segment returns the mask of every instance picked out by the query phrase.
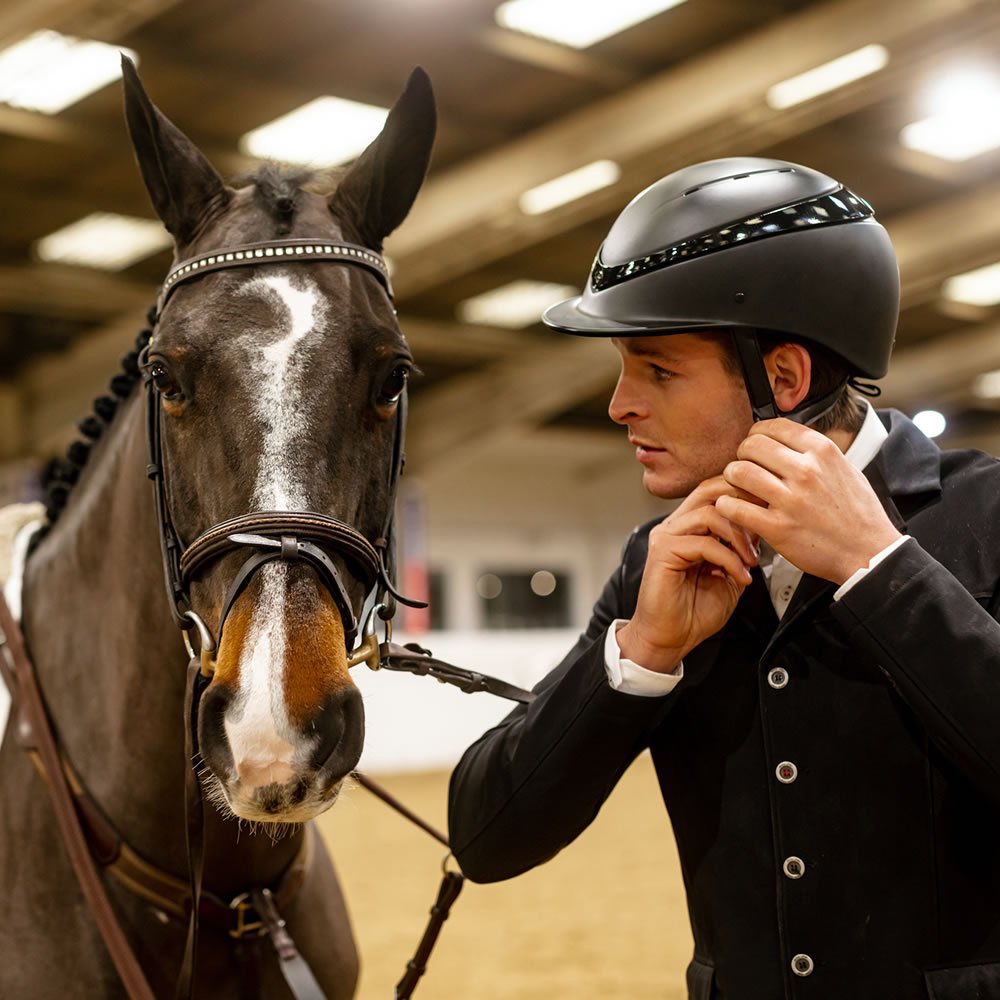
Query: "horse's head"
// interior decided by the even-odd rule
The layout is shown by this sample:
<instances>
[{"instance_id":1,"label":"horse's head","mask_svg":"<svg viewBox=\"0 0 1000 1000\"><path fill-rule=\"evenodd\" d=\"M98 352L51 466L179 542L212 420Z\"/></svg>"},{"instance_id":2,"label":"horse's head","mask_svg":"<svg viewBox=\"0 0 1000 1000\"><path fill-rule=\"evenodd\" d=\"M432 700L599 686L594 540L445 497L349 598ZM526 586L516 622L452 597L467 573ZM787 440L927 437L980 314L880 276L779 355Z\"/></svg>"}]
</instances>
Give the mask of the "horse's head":
<instances>
[{"instance_id":1,"label":"horse's head","mask_svg":"<svg viewBox=\"0 0 1000 1000\"><path fill-rule=\"evenodd\" d=\"M166 503L178 535L187 543L218 523L252 512L315 512L348 523L373 544L382 536L391 510L398 409L412 361L385 285L372 269L353 263L310 259L289 252L250 265L211 269L178 283L164 306L148 353L147 370L159 394ZM237 816L264 821L304 821L329 805L361 754L364 726L362 700L349 675L344 620L358 614L371 582L341 547L320 545L344 583L339 601L317 561L283 558L262 563L231 602L214 659L214 673L200 705L199 744L216 790ZM139 165L156 210L175 240L177 261L252 243L292 240L359 244L375 252L409 210L425 175L435 128L434 99L425 73L415 70L381 133L328 196L308 189L308 176L266 167L242 186L228 187L201 152L148 99L131 64L124 65L126 114ZM217 629L231 584L254 549L226 550L205 563L191 580L190 603L210 628Z\"/></svg>"}]
</instances>

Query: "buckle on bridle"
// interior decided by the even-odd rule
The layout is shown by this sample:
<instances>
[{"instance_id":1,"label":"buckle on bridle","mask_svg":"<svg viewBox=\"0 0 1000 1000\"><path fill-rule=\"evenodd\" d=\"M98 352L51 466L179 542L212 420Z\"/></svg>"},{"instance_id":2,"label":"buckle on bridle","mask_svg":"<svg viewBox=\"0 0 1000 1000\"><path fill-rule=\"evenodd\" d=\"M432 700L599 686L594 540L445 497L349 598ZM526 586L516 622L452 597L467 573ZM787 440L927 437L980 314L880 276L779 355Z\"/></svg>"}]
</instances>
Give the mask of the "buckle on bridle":
<instances>
[{"instance_id":1,"label":"buckle on bridle","mask_svg":"<svg viewBox=\"0 0 1000 1000\"><path fill-rule=\"evenodd\" d=\"M228 930L229 936L234 939L241 939L245 937L260 937L268 935L268 930L252 902L252 896L251 892L245 892L234 898L229 905L236 914L236 926ZM248 919L248 914L252 914L255 919Z\"/></svg>"},{"instance_id":2,"label":"buckle on bridle","mask_svg":"<svg viewBox=\"0 0 1000 1000\"><path fill-rule=\"evenodd\" d=\"M382 618L385 630L385 643L391 642L392 630L391 616L383 616L382 613L389 610L386 604L377 601L371 608L363 626L362 641L357 648L349 654L347 664L349 668L365 663L371 670L376 671L380 669L382 664L381 649L375 631L377 617Z\"/></svg>"}]
</instances>

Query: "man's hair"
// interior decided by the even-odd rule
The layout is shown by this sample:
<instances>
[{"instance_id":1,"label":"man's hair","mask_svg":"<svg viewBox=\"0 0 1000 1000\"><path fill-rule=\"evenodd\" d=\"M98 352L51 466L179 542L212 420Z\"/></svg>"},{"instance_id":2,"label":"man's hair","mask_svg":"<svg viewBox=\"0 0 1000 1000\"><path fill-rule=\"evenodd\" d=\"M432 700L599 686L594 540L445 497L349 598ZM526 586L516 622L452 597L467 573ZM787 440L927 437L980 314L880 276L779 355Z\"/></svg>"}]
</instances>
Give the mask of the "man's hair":
<instances>
[{"instance_id":1,"label":"man's hair","mask_svg":"<svg viewBox=\"0 0 1000 1000\"><path fill-rule=\"evenodd\" d=\"M855 434L861 428L866 412L865 402L845 381L851 372L840 357L825 347L785 333L761 330L756 333L763 357L782 344L799 344L809 353L811 360L810 386L803 403L808 403L833 391L841 384L842 389L833 406L809 426L821 433L833 430L844 430ZM743 370L730 332L723 330L711 334L720 346L725 371L743 381Z\"/></svg>"}]
</instances>

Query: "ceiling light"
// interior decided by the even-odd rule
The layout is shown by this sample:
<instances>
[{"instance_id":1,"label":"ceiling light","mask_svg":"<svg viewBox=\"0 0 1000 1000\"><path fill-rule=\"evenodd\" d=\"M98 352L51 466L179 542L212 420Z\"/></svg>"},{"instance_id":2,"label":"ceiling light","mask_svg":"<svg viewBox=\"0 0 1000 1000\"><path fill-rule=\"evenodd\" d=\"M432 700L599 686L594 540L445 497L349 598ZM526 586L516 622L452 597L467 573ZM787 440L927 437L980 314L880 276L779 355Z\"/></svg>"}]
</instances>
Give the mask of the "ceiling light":
<instances>
[{"instance_id":1,"label":"ceiling light","mask_svg":"<svg viewBox=\"0 0 1000 1000\"><path fill-rule=\"evenodd\" d=\"M588 47L647 19L679 5L685 0L617 0L600 3L596 2L569 4L564 0L510 0L496 7L495 18L500 26L580 49Z\"/></svg>"},{"instance_id":2,"label":"ceiling light","mask_svg":"<svg viewBox=\"0 0 1000 1000\"><path fill-rule=\"evenodd\" d=\"M774 85L767 92L765 99L770 108L781 110L811 99L819 95L838 88L882 69L889 61L889 52L883 45L871 44Z\"/></svg>"},{"instance_id":3,"label":"ceiling light","mask_svg":"<svg viewBox=\"0 0 1000 1000\"><path fill-rule=\"evenodd\" d=\"M950 277L942 284L942 294L950 300L976 306L988 307L1000 304L1000 261L968 272Z\"/></svg>"},{"instance_id":4,"label":"ceiling light","mask_svg":"<svg viewBox=\"0 0 1000 1000\"><path fill-rule=\"evenodd\" d=\"M975 396L984 399L995 399L1000 398L1000 369L979 375L975 378L972 385L972 391Z\"/></svg>"},{"instance_id":5,"label":"ceiling light","mask_svg":"<svg viewBox=\"0 0 1000 1000\"><path fill-rule=\"evenodd\" d=\"M98 42L62 35L52 30L41 30L0 52L0 102L16 107L51 114L55 114L120 77L121 54L126 54L136 63L137 55L131 50Z\"/></svg>"},{"instance_id":6,"label":"ceiling light","mask_svg":"<svg viewBox=\"0 0 1000 1000\"><path fill-rule=\"evenodd\" d=\"M943 433L947 426L946 418L940 412L933 410L925 410L919 412L912 418L914 423L920 431L930 438L934 438Z\"/></svg>"},{"instance_id":7,"label":"ceiling light","mask_svg":"<svg viewBox=\"0 0 1000 1000\"><path fill-rule=\"evenodd\" d=\"M900 134L900 141L905 146L946 160L959 161L972 158L1000 146L1000 116L996 113L1000 104L1000 78L984 69L966 68L940 78L927 95L926 102L931 111L930 117L905 125Z\"/></svg>"},{"instance_id":8,"label":"ceiling light","mask_svg":"<svg viewBox=\"0 0 1000 1000\"><path fill-rule=\"evenodd\" d=\"M578 290L570 286L519 279L491 291L463 301L457 306L457 316L464 322L515 329L523 328L540 321L542 312L555 302L579 294Z\"/></svg>"},{"instance_id":9,"label":"ceiling light","mask_svg":"<svg viewBox=\"0 0 1000 1000\"><path fill-rule=\"evenodd\" d=\"M621 175L620 167L613 161L605 159L593 162L528 190L523 193L518 201L522 212L531 215L542 214L593 192L609 186L617 182Z\"/></svg>"},{"instance_id":10,"label":"ceiling light","mask_svg":"<svg viewBox=\"0 0 1000 1000\"><path fill-rule=\"evenodd\" d=\"M110 270L120 270L171 245L171 238L159 221L128 217L107 213L94 213L39 240L36 245L37 254L43 261L80 265Z\"/></svg>"},{"instance_id":11,"label":"ceiling light","mask_svg":"<svg viewBox=\"0 0 1000 1000\"><path fill-rule=\"evenodd\" d=\"M380 132L386 120L389 109L324 95L244 135L238 143L242 152L252 157L321 166L334 166L356 158Z\"/></svg>"}]
</instances>

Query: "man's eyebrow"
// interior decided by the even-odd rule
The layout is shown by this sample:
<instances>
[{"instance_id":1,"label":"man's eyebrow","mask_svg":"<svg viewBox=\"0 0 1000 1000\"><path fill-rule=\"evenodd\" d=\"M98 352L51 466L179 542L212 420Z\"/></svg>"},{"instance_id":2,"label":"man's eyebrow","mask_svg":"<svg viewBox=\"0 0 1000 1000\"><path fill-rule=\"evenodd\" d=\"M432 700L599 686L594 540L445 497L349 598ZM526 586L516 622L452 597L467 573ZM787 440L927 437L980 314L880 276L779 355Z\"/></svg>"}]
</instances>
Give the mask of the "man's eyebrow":
<instances>
[{"instance_id":1,"label":"man's eyebrow","mask_svg":"<svg viewBox=\"0 0 1000 1000\"><path fill-rule=\"evenodd\" d=\"M625 349L632 356L643 358L650 358L673 363L679 363L682 359L666 350L640 344L630 344L623 338Z\"/></svg>"}]
</instances>

